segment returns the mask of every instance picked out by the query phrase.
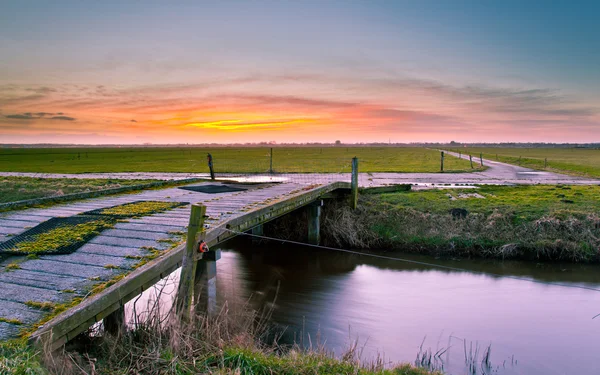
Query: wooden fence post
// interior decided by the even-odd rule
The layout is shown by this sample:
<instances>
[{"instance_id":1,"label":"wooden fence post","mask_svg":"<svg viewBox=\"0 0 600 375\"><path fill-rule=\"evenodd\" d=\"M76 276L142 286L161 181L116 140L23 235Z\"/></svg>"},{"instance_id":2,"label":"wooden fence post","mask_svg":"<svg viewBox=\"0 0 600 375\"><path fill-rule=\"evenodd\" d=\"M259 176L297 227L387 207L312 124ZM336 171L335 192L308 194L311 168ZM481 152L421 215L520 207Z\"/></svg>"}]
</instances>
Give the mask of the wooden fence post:
<instances>
[{"instance_id":1,"label":"wooden fence post","mask_svg":"<svg viewBox=\"0 0 600 375\"><path fill-rule=\"evenodd\" d=\"M208 164L210 172L211 180L215 180L215 177L213 167L213 159L211 154L209 152L207 155Z\"/></svg>"},{"instance_id":2,"label":"wooden fence post","mask_svg":"<svg viewBox=\"0 0 600 375\"><path fill-rule=\"evenodd\" d=\"M483 168L483 162L482 153L480 153L480 164Z\"/></svg>"},{"instance_id":3,"label":"wooden fence post","mask_svg":"<svg viewBox=\"0 0 600 375\"><path fill-rule=\"evenodd\" d=\"M444 153L445 152L441 151L441 172L445 171L444 170Z\"/></svg>"},{"instance_id":4,"label":"wooden fence post","mask_svg":"<svg viewBox=\"0 0 600 375\"><path fill-rule=\"evenodd\" d=\"M352 209L356 209L358 200L358 184L359 186L358 177L358 159L359 158L355 157L352 160L352 165L351 188L351 207Z\"/></svg>"},{"instance_id":5,"label":"wooden fence post","mask_svg":"<svg viewBox=\"0 0 600 375\"><path fill-rule=\"evenodd\" d=\"M206 211L206 207L199 204L192 204L191 211L187 235L185 252L183 257L179 285L176 300L176 314L184 321L189 321L190 312L192 304L192 300L194 293L195 278L197 263L195 254L197 251L197 243L196 236L199 231L204 234L203 228L204 218Z\"/></svg>"},{"instance_id":6,"label":"wooden fence post","mask_svg":"<svg viewBox=\"0 0 600 375\"><path fill-rule=\"evenodd\" d=\"M273 148L270 148L270 164L269 173L273 174Z\"/></svg>"},{"instance_id":7,"label":"wooden fence post","mask_svg":"<svg viewBox=\"0 0 600 375\"><path fill-rule=\"evenodd\" d=\"M473 164L472 155L469 155L470 162L471 168L472 170L473 168Z\"/></svg>"}]
</instances>

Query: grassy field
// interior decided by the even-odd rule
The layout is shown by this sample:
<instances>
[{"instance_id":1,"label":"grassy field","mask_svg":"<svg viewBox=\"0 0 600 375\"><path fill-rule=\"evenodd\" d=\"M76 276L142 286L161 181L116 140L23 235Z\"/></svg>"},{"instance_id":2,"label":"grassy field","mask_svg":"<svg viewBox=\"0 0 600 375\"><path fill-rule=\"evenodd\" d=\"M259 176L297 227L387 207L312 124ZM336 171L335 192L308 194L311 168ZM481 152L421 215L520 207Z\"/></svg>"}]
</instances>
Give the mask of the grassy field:
<instances>
[{"instance_id":1,"label":"grassy field","mask_svg":"<svg viewBox=\"0 0 600 375\"><path fill-rule=\"evenodd\" d=\"M270 168L270 148L249 148L90 148L78 149L72 148L56 149L0 149L0 171L23 172L66 173L104 172L208 172L207 153L212 153L215 172L267 172ZM351 159L355 156L359 158L361 172L440 172L440 152L423 148L361 147L343 147L303 148L278 147L273 149L273 171L285 173L306 172L351 172ZM469 162L448 155L445 160L445 172L471 171Z\"/></svg>"},{"instance_id":2,"label":"grassy field","mask_svg":"<svg viewBox=\"0 0 600 375\"><path fill-rule=\"evenodd\" d=\"M600 186L551 186L537 185L512 187L502 186L483 186L478 189L459 189L412 191L366 195L361 196L358 210L352 212L344 204L340 207L325 207L323 226L324 239L327 245L368 249L386 248L448 256L508 258L535 260L555 260L579 262L600 262ZM452 216L450 209L467 209L466 217Z\"/></svg>"},{"instance_id":3,"label":"grassy field","mask_svg":"<svg viewBox=\"0 0 600 375\"><path fill-rule=\"evenodd\" d=\"M0 177L0 203L11 202L30 199L50 197L82 192L103 190L105 189L142 184L153 182L153 180L117 180L95 179L54 179L19 177Z\"/></svg>"},{"instance_id":4,"label":"grassy field","mask_svg":"<svg viewBox=\"0 0 600 375\"><path fill-rule=\"evenodd\" d=\"M464 154L472 154L474 157L482 152L484 159L495 160L507 163L540 170L545 170L579 176L596 177L600 177L600 149L566 148L468 148L459 150Z\"/></svg>"}]
</instances>

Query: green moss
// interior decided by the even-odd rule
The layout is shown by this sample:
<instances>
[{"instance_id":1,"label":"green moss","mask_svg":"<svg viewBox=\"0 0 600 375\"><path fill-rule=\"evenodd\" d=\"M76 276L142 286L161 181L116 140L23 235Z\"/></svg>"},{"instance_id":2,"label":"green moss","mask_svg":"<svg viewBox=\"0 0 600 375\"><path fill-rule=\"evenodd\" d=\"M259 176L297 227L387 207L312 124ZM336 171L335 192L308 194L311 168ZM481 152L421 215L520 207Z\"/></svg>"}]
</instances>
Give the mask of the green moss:
<instances>
[{"instance_id":1,"label":"green moss","mask_svg":"<svg viewBox=\"0 0 600 375\"><path fill-rule=\"evenodd\" d=\"M84 223L72 225L66 225L52 229L46 232L35 235L31 240L21 242L15 245L11 250L26 254L49 253L55 252L61 248L67 247L82 241L88 236L100 233L104 229L113 227L113 223L108 220L100 219Z\"/></svg>"},{"instance_id":2,"label":"green moss","mask_svg":"<svg viewBox=\"0 0 600 375\"><path fill-rule=\"evenodd\" d=\"M100 214L107 215L114 215L132 217L144 216L150 214L162 212L176 207L180 205L179 203L154 201L146 201L142 202L138 202L100 210Z\"/></svg>"},{"instance_id":3,"label":"green moss","mask_svg":"<svg viewBox=\"0 0 600 375\"><path fill-rule=\"evenodd\" d=\"M20 320L16 319L11 319L0 317L0 322L3 322L16 325L21 325L23 324Z\"/></svg>"}]
</instances>

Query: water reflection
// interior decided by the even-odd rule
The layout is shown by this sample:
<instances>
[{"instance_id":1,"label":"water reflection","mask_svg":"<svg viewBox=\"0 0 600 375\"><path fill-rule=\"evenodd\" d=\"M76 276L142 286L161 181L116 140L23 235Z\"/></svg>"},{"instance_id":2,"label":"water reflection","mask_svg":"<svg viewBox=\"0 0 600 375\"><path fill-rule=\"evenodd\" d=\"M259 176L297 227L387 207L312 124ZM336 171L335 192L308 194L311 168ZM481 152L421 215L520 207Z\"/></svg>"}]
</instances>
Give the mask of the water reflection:
<instances>
[{"instance_id":1,"label":"water reflection","mask_svg":"<svg viewBox=\"0 0 600 375\"><path fill-rule=\"evenodd\" d=\"M223 248L223 257L218 263L217 285L220 303L227 302L231 308L249 303L255 308L273 307L272 323L287 328L284 340L314 339L318 331L330 350L341 353L351 340L358 338L367 358L382 354L391 361L413 362L424 338L423 349L449 348L442 358L445 370L458 375L465 371L465 345L479 345L481 351L491 343L493 368L499 374L593 374L598 373L594 358L600 346L600 319L591 320L600 310L600 293L595 291L534 283L503 277L436 269L427 266L281 244L264 244L256 246L242 239L227 243ZM574 285L600 287L600 267L587 265L538 264L530 262L495 262L480 260L442 260L403 254L386 254L471 270L526 277L541 281L558 282ZM174 274L167 292L160 295L163 305L168 306L174 294L176 278ZM152 299L145 296L137 301L136 306L147 306ZM128 305L129 317L134 314Z\"/></svg>"}]
</instances>

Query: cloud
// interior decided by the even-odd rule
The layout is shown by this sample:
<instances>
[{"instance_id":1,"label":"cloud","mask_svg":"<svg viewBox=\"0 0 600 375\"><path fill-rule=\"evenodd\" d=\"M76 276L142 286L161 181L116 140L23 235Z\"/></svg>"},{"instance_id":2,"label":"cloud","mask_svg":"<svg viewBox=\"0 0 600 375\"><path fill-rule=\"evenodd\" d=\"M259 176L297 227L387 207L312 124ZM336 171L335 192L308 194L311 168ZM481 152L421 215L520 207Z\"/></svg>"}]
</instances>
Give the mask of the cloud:
<instances>
[{"instance_id":1,"label":"cloud","mask_svg":"<svg viewBox=\"0 0 600 375\"><path fill-rule=\"evenodd\" d=\"M72 117L66 116L55 116L50 118L52 120L59 120L70 121L74 121L77 119Z\"/></svg>"},{"instance_id":2,"label":"cloud","mask_svg":"<svg viewBox=\"0 0 600 375\"><path fill-rule=\"evenodd\" d=\"M10 119L27 120L36 119L29 114L16 114L14 115L6 115L5 117Z\"/></svg>"},{"instance_id":3,"label":"cloud","mask_svg":"<svg viewBox=\"0 0 600 375\"><path fill-rule=\"evenodd\" d=\"M23 120L33 120L46 119L55 120L74 121L77 119L72 117L66 116L62 116L62 112L55 113L43 112L31 113L33 112L24 112L26 113L7 115L3 117L10 119ZM47 117L51 115L53 117Z\"/></svg>"}]
</instances>

